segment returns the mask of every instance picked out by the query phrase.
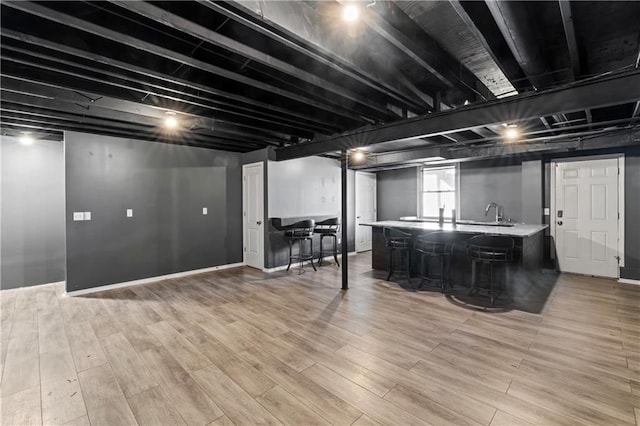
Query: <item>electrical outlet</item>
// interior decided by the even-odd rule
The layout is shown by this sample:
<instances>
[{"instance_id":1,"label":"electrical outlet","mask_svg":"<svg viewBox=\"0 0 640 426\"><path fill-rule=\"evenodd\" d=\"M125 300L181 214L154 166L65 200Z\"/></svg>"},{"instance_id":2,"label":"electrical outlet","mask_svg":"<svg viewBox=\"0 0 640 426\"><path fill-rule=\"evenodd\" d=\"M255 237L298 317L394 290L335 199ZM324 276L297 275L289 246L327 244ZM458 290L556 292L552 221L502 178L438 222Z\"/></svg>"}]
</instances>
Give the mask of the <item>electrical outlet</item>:
<instances>
[{"instance_id":1,"label":"electrical outlet","mask_svg":"<svg viewBox=\"0 0 640 426\"><path fill-rule=\"evenodd\" d=\"M126 209L126 217L133 217L133 209Z\"/></svg>"},{"instance_id":2,"label":"electrical outlet","mask_svg":"<svg viewBox=\"0 0 640 426\"><path fill-rule=\"evenodd\" d=\"M544 214L545 216L549 216L550 214L550 208L546 207L544 209Z\"/></svg>"},{"instance_id":3,"label":"electrical outlet","mask_svg":"<svg viewBox=\"0 0 640 426\"><path fill-rule=\"evenodd\" d=\"M73 220L76 221L83 221L84 219L84 212L73 212Z\"/></svg>"},{"instance_id":4,"label":"electrical outlet","mask_svg":"<svg viewBox=\"0 0 640 426\"><path fill-rule=\"evenodd\" d=\"M91 219L91 212L84 212L84 220L86 221L90 221Z\"/></svg>"},{"instance_id":5,"label":"electrical outlet","mask_svg":"<svg viewBox=\"0 0 640 426\"><path fill-rule=\"evenodd\" d=\"M208 209L207 207L203 207L202 209L202 213L203 215L207 215L208 213Z\"/></svg>"}]
</instances>

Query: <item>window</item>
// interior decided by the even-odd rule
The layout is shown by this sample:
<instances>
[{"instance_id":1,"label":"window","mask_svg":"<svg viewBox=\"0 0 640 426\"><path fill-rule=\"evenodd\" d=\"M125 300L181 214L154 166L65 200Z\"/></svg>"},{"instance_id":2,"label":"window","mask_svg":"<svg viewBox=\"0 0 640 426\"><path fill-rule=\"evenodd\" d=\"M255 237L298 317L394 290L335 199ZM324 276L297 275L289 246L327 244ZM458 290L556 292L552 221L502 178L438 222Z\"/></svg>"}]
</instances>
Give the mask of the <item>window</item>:
<instances>
[{"instance_id":1,"label":"window","mask_svg":"<svg viewBox=\"0 0 640 426\"><path fill-rule=\"evenodd\" d=\"M421 213L421 216L436 218L439 216L439 208L445 207L444 218L451 218L452 209L456 209L456 175L457 171L456 166L445 166L447 167L423 168L422 173Z\"/></svg>"}]
</instances>

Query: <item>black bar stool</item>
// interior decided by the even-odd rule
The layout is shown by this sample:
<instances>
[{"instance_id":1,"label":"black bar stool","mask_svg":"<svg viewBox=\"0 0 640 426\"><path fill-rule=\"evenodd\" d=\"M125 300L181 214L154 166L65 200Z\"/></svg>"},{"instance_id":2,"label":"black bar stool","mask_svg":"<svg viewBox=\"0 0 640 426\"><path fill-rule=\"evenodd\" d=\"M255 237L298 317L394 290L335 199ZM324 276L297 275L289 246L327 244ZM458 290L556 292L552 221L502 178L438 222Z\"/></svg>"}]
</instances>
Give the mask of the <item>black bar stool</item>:
<instances>
[{"instance_id":1,"label":"black bar stool","mask_svg":"<svg viewBox=\"0 0 640 426\"><path fill-rule=\"evenodd\" d=\"M337 234L340 229L340 222L338 218L331 218L316 223L315 232L320 235L320 252L318 260L318 266L322 266L323 257L325 253L323 241L325 237L333 238L333 245L332 250L326 252L326 254L332 254L334 258L335 262L338 267L340 266L337 256L338 252L337 243Z\"/></svg>"},{"instance_id":2,"label":"black bar stool","mask_svg":"<svg viewBox=\"0 0 640 426\"><path fill-rule=\"evenodd\" d=\"M317 271L317 270L313 262L313 238L315 224L314 220L303 220L292 225L286 230L284 234L289 243L289 263L287 267L287 271L289 270L293 260L299 261L299 273L303 273L303 262L309 260L314 270ZM298 244L298 253L294 255L292 252L292 247L296 241ZM306 245L306 241L310 241L310 251L304 251Z\"/></svg>"},{"instance_id":3,"label":"black bar stool","mask_svg":"<svg viewBox=\"0 0 640 426\"><path fill-rule=\"evenodd\" d=\"M455 233L438 231L418 236L414 243L414 249L420 253L421 261L421 280L418 288L421 287L424 281L439 281L440 289L444 293L446 289L446 285L449 280L450 257L453 251L453 246ZM439 275L432 274L429 270L429 264L432 258L436 258L439 263ZM425 273L425 266L427 266L427 273Z\"/></svg>"},{"instance_id":4,"label":"black bar stool","mask_svg":"<svg viewBox=\"0 0 640 426\"><path fill-rule=\"evenodd\" d=\"M386 280L389 281L391 277L394 273L405 274L410 285L411 284L410 267L410 254L412 235L394 228L383 227L383 233L386 245L389 249L389 272ZM398 256L400 264L396 266L393 258Z\"/></svg>"},{"instance_id":5,"label":"black bar stool","mask_svg":"<svg viewBox=\"0 0 640 426\"><path fill-rule=\"evenodd\" d=\"M513 260L514 244L513 238L508 236L492 235L478 235L468 240L468 253L472 261L472 280L470 289L467 295L471 295L481 290L477 285L477 266L489 265L489 284L488 293L490 297L492 307L495 301L501 294L503 290L502 286L498 288L498 293L494 289L494 276L493 271L494 265L499 264L506 265ZM505 267L505 281L508 285L507 267Z\"/></svg>"}]
</instances>

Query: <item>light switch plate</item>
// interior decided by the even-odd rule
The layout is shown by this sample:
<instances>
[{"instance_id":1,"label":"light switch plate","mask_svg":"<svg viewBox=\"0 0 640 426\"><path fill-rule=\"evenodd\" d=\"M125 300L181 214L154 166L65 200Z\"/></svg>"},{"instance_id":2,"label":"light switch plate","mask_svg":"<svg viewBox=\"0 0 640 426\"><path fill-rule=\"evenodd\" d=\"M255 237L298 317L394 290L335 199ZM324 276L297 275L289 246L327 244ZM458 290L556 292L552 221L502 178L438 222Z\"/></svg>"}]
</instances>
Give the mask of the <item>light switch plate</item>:
<instances>
[{"instance_id":1,"label":"light switch plate","mask_svg":"<svg viewBox=\"0 0 640 426\"><path fill-rule=\"evenodd\" d=\"M202 209L202 213L203 215L207 215L208 213L208 209L207 207L203 207Z\"/></svg>"},{"instance_id":2,"label":"light switch plate","mask_svg":"<svg viewBox=\"0 0 640 426\"><path fill-rule=\"evenodd\" d=\"M544 214L545 216L549 216L550 214L550 208L546 207L548 208L544 208Z\"/></svg>"},{"instance_id":3,"label":"light switch plate","mask_svg":"<svg viewBox=\"0 0 640 426\"><path fill-rule=\"evenodd\" d=\"M83 221L84 219L84 212L73 212L73 220L76 221Z\"/></svg>"},{"instance_id":4,"label":"light switch plate","mask_svg":"<svg viewBox=\"0 0 640 426\"><path fill-rule=\"evenodd\" d=\"M84 212L84 220L87 221L91 220L91 212Z\"/></svg>"},{"instance_id":5,"label":"light switch plate","mask_svg":"<svg viewBox=\"0 0 640 426\"><path fill-rule=\"evenodd\" d=\"M133 209L127 209L126 212L126 217L133 217Z\"/></svg>"}]
</instances>

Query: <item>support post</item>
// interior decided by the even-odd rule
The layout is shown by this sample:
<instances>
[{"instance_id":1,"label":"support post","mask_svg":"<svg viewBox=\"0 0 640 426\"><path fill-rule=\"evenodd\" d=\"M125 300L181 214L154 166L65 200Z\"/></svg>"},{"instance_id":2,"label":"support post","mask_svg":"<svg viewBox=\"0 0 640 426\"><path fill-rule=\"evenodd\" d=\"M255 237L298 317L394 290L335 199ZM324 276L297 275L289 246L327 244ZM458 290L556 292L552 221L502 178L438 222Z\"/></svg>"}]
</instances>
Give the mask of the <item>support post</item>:
<instances>
[{"instance_id":1,"label":"support post","mask_svg":"<svg viewBox=\"0 0 640 426\"><path fill-rule=\"evenodd\" d=\"M347 239L348 237L347 226L348 222L347 205L347 190L348 186L347 182L348 176L348 150L342 150L341 173L341 229L342 239L341 243L342 263L342 290L348 290L348 243Z\"/></svg>"}]
</instances>

